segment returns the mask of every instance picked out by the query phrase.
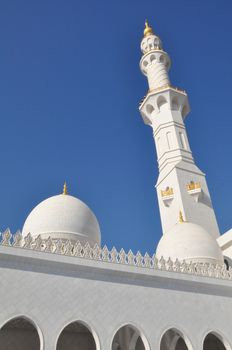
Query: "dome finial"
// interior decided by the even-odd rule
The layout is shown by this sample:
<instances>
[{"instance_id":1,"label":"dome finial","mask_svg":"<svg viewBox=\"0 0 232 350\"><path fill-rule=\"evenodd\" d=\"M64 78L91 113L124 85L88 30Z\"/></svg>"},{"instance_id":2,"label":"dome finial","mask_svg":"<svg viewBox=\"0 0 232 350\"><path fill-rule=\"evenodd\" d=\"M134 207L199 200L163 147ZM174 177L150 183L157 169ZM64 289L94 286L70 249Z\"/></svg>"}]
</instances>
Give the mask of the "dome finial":
<instances>
[{"instance_id":1,"label":"dome finial","mask_svg":"<svg viewBox=\"0 0 232 350\"><path fill-rule=\"evenodd\" d=\"M149 20L145 20L145 23L144 36L147 36L153 34L153 32L152 27L149 26L148 21Z\"/></svg>"},{"instance_id":2,"label":"dome finial","mask_svg":"<svg viewBox=\"0 0 232 350\"><path fill-rule=\"evenodd\" d=\"M65 180L63 187L63 195L67 195L68 194L67 185L66 181Z\"/></svg>"},{"instance_id":3,"label":"dome finial","mask_svg":"<svg viewBox=\"0 0 232 350\"><path fill-rule=\"evenodd\" d=\"M183 223L184 221L182 211L179 211L179 223Z\"/></svg>"}]
</instances>

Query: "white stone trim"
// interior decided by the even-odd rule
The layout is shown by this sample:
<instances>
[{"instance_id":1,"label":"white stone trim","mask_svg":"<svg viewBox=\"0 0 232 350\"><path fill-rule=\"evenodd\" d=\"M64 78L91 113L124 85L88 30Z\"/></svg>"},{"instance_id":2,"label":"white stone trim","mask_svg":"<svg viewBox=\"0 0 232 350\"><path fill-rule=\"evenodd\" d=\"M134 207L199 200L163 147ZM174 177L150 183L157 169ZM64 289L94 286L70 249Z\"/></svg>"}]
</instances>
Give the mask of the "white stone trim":
<instances>
[{"instance_id":1,"label":"white stone trim","mask_svg":"<svg viewBox=\"0 0 232 350\"><path fill-rule=\"evenodd\" d=\"M132 267L149 269L150 270L163 271L177 273L228 280L232 280L232 269L230 266L226 271L226 265L203 263L187 263L184 261L180 262L177 258L174 262L170 258L166 260L162 257L158 260L155 255L151 256L147 253L143 255L138 251L135 255L131 250L127 253L122 249L118 252L114 246L110 251L105 245L102 249L96 244L92 248L88 242L83 246L79 241L75 243L68 240L60 240L56 241L49 238L45 240L41 239L40 235L34 238L29 233L24 239L19 237L19 231L16 236L11 234L9 228L2 234L2 238L0 245L3 248L19 249L42 253L48 253L76 258L117 265L126 265Z\"/></svg>"}]
</instances>

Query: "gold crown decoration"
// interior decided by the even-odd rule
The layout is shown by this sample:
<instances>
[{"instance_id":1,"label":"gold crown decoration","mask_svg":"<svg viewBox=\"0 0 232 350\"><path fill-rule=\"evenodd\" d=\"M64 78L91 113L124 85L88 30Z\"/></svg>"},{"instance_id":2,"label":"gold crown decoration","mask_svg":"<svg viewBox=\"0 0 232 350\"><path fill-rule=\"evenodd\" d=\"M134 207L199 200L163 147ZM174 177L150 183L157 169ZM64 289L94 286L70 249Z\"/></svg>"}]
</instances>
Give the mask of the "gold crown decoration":
<instances>
[{"instance_id":1,"label":"gold crown decoration","mask_svg":"<svg viewBox=\"0 0 232 350\"><path fill-rule=\"evenodd\" d=\"M181 209L179 212L179 223L184 223L185 222L183 216Z\"/></svg>"},{"instance_id":2,"label":"gold crown decoration","mask_svg":"<svg viewBox=\"0 0 232 350\"><path fill-rule=\"evenodd\" d=\"M200 189L201 187L200 182L189 181L191 182L187 184L186 187L188 191L191 191L196 189Z\"/></svg>"},{"instance_id":3,"label":"gold crown decoration","mask_svg":"<svg viewBox=\"0 0 232 350\"><path fill-rule=\"evenodd\" d=\"M144 37L149 36L147 35L152 35L153 33L152 27L150 27L147 20L145 22Z\"/></svg>"},{"instance_id":4,"label":"gold crown decoration","mask_svg":"<svg viewBox=\"0 0 232 350\"><path fill-rule=\"evenodd\" d=\"M168 187L167 186L166 190L161 190L161 195L162 197L171 196L174 194L173 189L174 188Z\"/></svg>"},{"instance_id":5,"label":"gold crown decoration","mask_svg":"<svg viewBox=\"0 0 232 350\"><path fill-rule=\"evenodd\" d=\"M67 195L68 193L67 184L65 180L63 187L63 195Z\"/></svg>"}]
</instances>

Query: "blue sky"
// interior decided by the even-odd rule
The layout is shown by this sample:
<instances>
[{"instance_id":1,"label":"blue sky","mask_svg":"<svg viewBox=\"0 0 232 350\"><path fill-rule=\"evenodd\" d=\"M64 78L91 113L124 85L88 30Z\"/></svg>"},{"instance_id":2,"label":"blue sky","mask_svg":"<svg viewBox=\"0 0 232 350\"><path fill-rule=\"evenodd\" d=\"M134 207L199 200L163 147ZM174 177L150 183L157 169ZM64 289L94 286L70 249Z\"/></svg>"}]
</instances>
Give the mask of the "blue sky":
<instances>
[{"instance_id":1,"label":"blue sky","mask_svg":"<svg viewBox=\"0 0 232 350\"><path fill-rule=\"evenodd\" d=\"M140 47L145 17L152 25L154 30L160 37L172 61L170 76L173 85L185 89L188 93L192 111L186 121L189 140L197 165L205 172L221 232L228 230L232 225L230 200L232 196L231 175L232 168L231 161L232 140L231 136L232 116L231 108L232 46L231 36L232 28L232 2L228 0L200 1L173 0L159 1L120 0L116 1L102 0L64 0L16 1L0 1L0 124L1 136L0 159L1 168L0 229L11 228L13 232L18 228L22 228L24 221L31 209L43 199L61 192L64 180L67 180L70 193L86 202L94 211L100 223L103 243L120 248L153 252L161 234L160 218L154 186L158 174L155 150L151 129L143 123L138 110L139 102L147 90L147 81L139 71Z\"/></svg>"}]
</instances>

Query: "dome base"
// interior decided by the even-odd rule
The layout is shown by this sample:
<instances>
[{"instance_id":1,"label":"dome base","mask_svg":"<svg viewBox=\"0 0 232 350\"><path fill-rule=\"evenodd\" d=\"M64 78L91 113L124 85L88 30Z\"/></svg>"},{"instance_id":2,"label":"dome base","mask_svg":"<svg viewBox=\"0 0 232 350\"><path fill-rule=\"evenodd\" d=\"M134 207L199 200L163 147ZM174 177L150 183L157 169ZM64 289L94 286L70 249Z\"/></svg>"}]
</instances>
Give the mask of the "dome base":
<instances>
[{"instance_id":1,"label":"dome base","mask_svg":"<svg viewBox=\"0 0 232 350\"><path fill-rule=\"evenodd\" d=\"M167 261L170 257L173 261L177 260L195 263L223 264L223 256L220 248L215 238L208 233L199 225L187 222L183 222L175 225L171 230L164 234L159 243L157 247L156 254L157 259L160 259L162 257Z\"/></svg>"}]
</instances>

